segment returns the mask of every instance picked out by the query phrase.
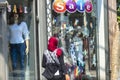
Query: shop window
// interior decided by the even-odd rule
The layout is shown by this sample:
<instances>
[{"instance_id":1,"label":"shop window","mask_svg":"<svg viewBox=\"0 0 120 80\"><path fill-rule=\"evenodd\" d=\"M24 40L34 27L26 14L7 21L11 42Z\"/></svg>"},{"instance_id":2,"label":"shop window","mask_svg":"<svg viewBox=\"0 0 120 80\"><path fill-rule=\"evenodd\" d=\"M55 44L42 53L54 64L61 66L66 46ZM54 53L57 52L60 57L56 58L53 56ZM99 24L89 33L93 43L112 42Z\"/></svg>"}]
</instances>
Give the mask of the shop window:
<instances>
[{"instance_id":1,"label":"shop window","mask_svg":"<svg viewBox=\"0 0 120 80\"><path fill-rule=\"evenodd\" d=\"M35 46L34 41L35 41L34 38L35 33L34 30L33 11L32 6L33 8L33 4L32 0L8 0L9 5L7 7L7 18L8 30L9 34L8 32L9 49L8 63L9 71L8 70L9 74L9 80L35 80L35 70L34 72L35 68L35 56L34 51L35 53L34 44ZM30 39L28 40L29 46L28 44L29 50L28 48L28 53L26 56L26 53L20 53L20 51L24 51L27 50L26 47L26 42L23 41L26 39ZM21 21L22 20L25 22L21 23ZM21 36L24 37L20 39ZM20 34L23 33L22 35ZM17 52L16 50L17 47ZM18 28L19 26L19 30ZM24 27L21 27L22 26Z\"/></svg>"},{"instance_id":2,"label":"shop window","mask_svg":"<svg viewBox=\"0 0 120 80\"><path fill-rule=\"evenodd\" d=\"M64 50L64 54L65 58L64 58L66 66L68 70L67 70L70 76L71 80L73 80L76 78L82 78L83 80L84 76L86 76L85 78L89 77L92 78L96 78L96 71L97 67L96 58L97 53L96 44L97 46L96 39L96 27L97 29L96 22L96 11L97 13L96 6L96 0L85 0L87 1L81 0L55 0L49 1L47 0L47 18L48 34L48 38L51 36L55 36L59 38L60 41L59 46L60 47ZM78 71L78 75L76 71L76 69ZM80 76L83 75L83 77ZM74 77L73 75L74 73Z\"/></svg>"}]
</instances>

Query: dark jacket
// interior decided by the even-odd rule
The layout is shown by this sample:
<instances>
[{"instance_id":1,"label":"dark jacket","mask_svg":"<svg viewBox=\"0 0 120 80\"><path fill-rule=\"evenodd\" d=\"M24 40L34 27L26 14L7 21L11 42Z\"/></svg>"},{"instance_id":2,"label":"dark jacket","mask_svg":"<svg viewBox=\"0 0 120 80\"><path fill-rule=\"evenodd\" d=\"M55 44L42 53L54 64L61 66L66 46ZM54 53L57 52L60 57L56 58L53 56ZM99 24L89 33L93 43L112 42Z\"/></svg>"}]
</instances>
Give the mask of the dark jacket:
<instances>
[{"instance_id":1,"label":"dark jacket","mask_svg":"<svg viewBox=\"0 0 120 80\"><path fill-rule=\"evenodd\" d=\"M50 60L49 55L44 54L47 52L45 51L43 55L42 63L42 67L46 69L46 68L49 69L50 69L50 70L53 74L58 70L58 66L59 68L60 74L62 74L62 77L59 79L57 79L58 80L65 80L66 69L65 66L64 61L64 57L63 53L58 57L57 57L59 61L60 64L57 63L53 61L53 62L49 60L49 58ZM56 80L56 79L53 78L53 79L50 80ZM50 51L49 50L49 52L50 52ZM51 52L51 54L52 54L52 53ZM54 54L54 53L53 52L53 54ZM56 67L56 65L57 65L57 66Z\"/></svg>"}]
</instances>

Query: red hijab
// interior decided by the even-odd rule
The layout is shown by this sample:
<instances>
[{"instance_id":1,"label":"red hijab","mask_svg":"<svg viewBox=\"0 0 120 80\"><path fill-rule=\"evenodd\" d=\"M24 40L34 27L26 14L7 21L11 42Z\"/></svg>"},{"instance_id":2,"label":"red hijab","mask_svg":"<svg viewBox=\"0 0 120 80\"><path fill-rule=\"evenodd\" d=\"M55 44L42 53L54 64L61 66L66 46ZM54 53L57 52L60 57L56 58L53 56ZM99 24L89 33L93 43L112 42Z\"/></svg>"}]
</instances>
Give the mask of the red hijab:
<instances>
[{"instance_id":1,"label":"red hijab","mask_svg":"<svg viewBox=\"0 0 120 80\"><path fill-rule=\"evenodd\" d=\"M48 41L48 50L52 52L56 49L57 49L57 53L56 54L58 58L62 53L62 51L59 47L58 49L58 38L54 37L51 37Z\"/></svg>"}]
</instances>

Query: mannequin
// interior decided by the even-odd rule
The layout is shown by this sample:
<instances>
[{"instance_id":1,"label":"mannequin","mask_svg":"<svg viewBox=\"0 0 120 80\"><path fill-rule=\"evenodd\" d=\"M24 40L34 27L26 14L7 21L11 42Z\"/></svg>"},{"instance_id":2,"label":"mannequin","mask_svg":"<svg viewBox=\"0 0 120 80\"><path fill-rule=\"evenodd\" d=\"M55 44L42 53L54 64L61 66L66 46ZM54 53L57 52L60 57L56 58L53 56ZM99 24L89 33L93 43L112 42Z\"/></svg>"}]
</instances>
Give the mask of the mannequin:
<instances>
[{"instance_id":1,"label":"mannequin","mask_svg":"<svg viewBox=\"0 0 120 80\"><path fill-rule=\"evenodd\" d=\"M20 70L23 70L24 72L25 64L25 54L27 55L29 51L29 33L26 22L25 22L21 19L23 19L22 14L21 15L18 13L13 13L13 17L11 19L14 17L14 23L9 26L9 37L10 49L10 53L12 61L12 68L14 72L17 70L18 66L17 67L18 63L18 60L21 60L19 61L20 63ZM24 73L19 74L21 75L21 80L24 80ZM17 75L16 73L13 73L13 74L14 79ZM19 58L21 59L18 59Z\"/></svg>"}]
</instances>

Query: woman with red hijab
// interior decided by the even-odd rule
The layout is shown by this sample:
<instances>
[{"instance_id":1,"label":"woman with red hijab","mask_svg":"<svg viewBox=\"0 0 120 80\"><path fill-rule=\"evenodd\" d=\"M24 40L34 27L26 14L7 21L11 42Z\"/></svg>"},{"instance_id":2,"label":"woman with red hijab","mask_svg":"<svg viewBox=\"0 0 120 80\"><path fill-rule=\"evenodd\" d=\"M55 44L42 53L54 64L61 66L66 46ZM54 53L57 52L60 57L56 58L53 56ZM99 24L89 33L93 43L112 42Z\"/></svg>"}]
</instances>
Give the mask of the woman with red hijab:
<instances>
[{"instance_id":1,"label":"woman with red hijab","mask_svg":"<svg viewBox=\"0 0 120 80\"><path fill-rule=\"evenodd\" d=\"M65 80L65 76L66 70L65 72L66 69L65 68L63 56L63 52L62 49L58 48L58 42L59 44L58 39L59 38L53 37L51 37L48 41L48 49L44 51L42 63L42 67L46 69L45 70L43 73L43 76L47 78L47 80ZM56 65L59 66L59 67L56 67ZM59 75L60 74L59 78L57 75ZM59 68L59 70L57 69Z\"/></svg>"}]
</instances>

